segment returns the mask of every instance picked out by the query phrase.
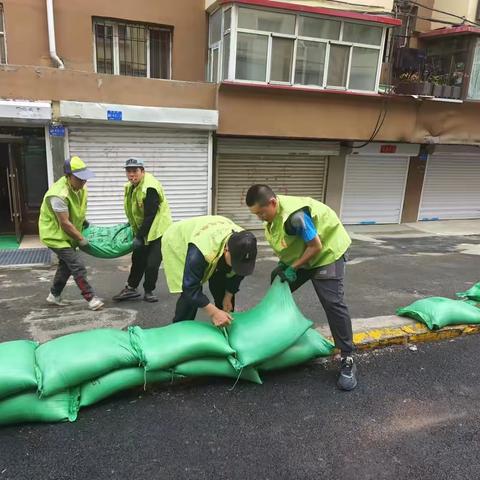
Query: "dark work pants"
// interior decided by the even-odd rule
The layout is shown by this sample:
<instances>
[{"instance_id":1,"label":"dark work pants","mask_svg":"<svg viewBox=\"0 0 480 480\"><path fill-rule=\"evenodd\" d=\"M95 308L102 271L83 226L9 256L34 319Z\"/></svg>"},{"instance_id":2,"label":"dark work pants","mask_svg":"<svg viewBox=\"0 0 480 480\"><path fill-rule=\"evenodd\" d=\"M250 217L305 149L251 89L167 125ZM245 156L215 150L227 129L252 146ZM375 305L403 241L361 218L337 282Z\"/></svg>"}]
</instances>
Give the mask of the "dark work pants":
<instances>
[{"instance_id":1,"label":"dark work pants","mask_svg":"<svg viewBox=\"0 0 480 480\"><path fill-rule=\"evenodd\" d=\"M59 261L56 273L54 277L53 284L51 288L51 293L55 296L60 296L71 274L72 275L85 300L90 301L93 297L95 295L93 289L87 280L87 271L81 260L78 252L72 248L50 248L58 257Z\"/></svg>"},{"instance_id":2,"label":"dark work pants","mask_svg":"<svg viewBox=\"0 0 480 480\"><path fill-rule=\"evenodd\" d=\"M215 306L220 309L223 309L223 301L226 291L226 274L220 271L216 271L209 280L209 289L213 297ZM177 301L173 323L186 320L194 320L197 313L198 307L192 304L186 296L182 293ZM233 307L235 307L235 297L233 297L232 302Z\"/></svg>"},{"instance_id":3,"label":"dark work pants","mask_svg":"<svg viewBox=\"0 0 480 480\"><path fill-rule=\"evenodd\" d=\"M145 292L151 292L155 289L159 270L162 261L161 244L161 237L142 247L133 251L132 256L132 263L128 280L128 285L132 288L137 288L139 285L143 276L145 277L143 285Z\"/></svg>"},{"instance_id":4,"label":"dark work pants","mask_svg":"<svg viewBox=\"0 0 480 480\"><path fill-rule=\"evenodd\" d=\"M352 325L348 308L344 301L344 284L345 262L343 257L336 262L330 265L310 270L300 268L297 272L297 280L289 286L293 292L309 280L311 280L316 293L325 311L331 332L334 339L335 345L341 352L342 356L348 356L354 351Z\"/></svg>"}]
</instances>

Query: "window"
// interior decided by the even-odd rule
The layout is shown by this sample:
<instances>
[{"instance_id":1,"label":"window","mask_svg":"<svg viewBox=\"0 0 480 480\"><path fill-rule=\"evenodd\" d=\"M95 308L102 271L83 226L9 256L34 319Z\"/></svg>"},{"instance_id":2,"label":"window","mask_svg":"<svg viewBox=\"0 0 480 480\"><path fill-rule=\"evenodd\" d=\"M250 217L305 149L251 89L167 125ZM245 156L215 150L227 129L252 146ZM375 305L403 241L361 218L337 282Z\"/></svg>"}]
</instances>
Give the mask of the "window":
<instances>
[{"instance_id":1,"label":"window","mask_svg":"<svg viewBox=\"0 0 480 480\"><path fill-rule=\"evenodd\" d=\"M0 30L1 28L0 35L0 63L2 64L7 64L6 47L5 30L4 17L3 4L0 4Z\"/></svg>"},{"instance_id":2,"label":"window","mask_svg":"<svg viewBox=\"0 0 480 480\"><path fill-rule=\"evenodd\" d=\"M146 25L97 19L94 22L94 35L97 73L117 74L129 76L170 79L171 30L163 28Z\"/></svg>"},{"instance_id":3,"label":"window","mask_svg":"<svg viewBox=\"0 0 480 480\"><path fill-rule=\"evenodd\" d=\"M244 6L229 7L224 9L220 8L210 16L208 79L213 82L224 79L263 83L275 83L313 87L375 92L378 88L378 74L382 57L385 34L385 28L369 23L361 23L305 14L265 10Z\"/></svg>"},{"instance_id":4,"label":"window","mask_svg":"<svg viewBox=\"0 0 480 480\"><path fill-rule=\"evenodd\" d=\"M474 55L473 59L472 68L469 85L468 94L468 98L471 99L480 100L480 40L477 39L476 42Z\"/></svg>"}]
</instances>

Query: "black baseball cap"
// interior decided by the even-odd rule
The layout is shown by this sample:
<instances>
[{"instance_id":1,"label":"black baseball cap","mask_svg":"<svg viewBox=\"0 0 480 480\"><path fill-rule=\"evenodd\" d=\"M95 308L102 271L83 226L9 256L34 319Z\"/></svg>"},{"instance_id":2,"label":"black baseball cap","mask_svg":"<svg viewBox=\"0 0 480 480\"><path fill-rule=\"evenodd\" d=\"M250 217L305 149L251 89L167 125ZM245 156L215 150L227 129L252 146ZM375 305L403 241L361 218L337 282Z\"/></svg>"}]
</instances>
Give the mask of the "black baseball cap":
<instances>
[{"instance_id":1,"label":"black baseball cap","mask_svg":"<svg viewBox=\"0 0 480 480\"><path fill-rule=\"evenodd\" d=\"M257 240L253 233L248 231L242 231L240 232L233 232L227 243L230 252L233 270L237 275L244 276L251 275L254 271L257 252Z\"/></svg>"}]
</instances>

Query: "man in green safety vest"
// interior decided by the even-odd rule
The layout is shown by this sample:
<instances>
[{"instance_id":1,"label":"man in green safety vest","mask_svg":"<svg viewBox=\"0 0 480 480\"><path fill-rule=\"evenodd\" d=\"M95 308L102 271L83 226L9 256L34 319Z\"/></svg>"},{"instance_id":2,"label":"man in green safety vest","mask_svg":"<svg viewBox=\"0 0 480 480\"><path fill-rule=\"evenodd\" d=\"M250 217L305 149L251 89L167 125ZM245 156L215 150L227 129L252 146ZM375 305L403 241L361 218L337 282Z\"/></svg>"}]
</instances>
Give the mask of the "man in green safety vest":
<instances>
[{"instance_id":1,"label":"man in green safety vest","mask_svg":"<svg viewBox=\"0 0 480 480\"><path fill-rule=\"evenodd\" d=\"M59 262L50 292L46 300L50 305L65 306L70 303L62 299L61 295L71 274L91 310L99 310L105 305L95 294L93 289L87 280L87 271L79 256L77 248L86 246L88 242L81 233L83 228L86 224L87 196L86 181L94 176L93 172L88 169L83 161L77 156L73 156L65 161L64 168L65 175L52 185L45 195L40 209L39 226L40 240L58 256Z\"/></svg>"},{"instance_id":2,"label":"man in green safety vest","mask_svg":"<svg viewBox=\"0 0 480 480\"><path fill-rule=\"evenodd\" d=\"M124 205L125 213L135 236L133 243L132 263L127 283L120 293L114 296L113 300L118 301L137 298L141 295L136 289L144 276L144 300L148 302L157 302L158 298L153 293L155 288L162 259L161 248L162 236L172 222L170 210L162 185L152 174L145 172L144 164L142 160L130 157L125 164L126 174L128 181L125 185L124 196Z\"/></svg>"},{"instance_id":3,"label":"man in green safety vest","mask_svg":"<svg viewBox=\"0 0 480 480\"><path fill-rule=\"evenodd\" d=\"M292 292L310 280L325 311L336 347L341 351L341 367L337 385L341 390L353 390L357 384L357 373L352 354L354 349L351 320L348 309L344 301L344 287L345 255L351 243L350 238L335 212L326 205L309 197L298 197L282 195L276 195L268 185L257 184L250 187L246 196L246 203L252 213L265 222L265 236L280 260L276 268L272 271L271 280L278 276L281 280L289 283Z\"/></svg>"},{"instance_id":4,"label":"man in green safety vest","mask_svg":"<svg viewBox=\"0 0 480 480\"><path fill-rule=\"evenodd\" d=\"M257 244L255 236L250 232L244 230L230 220L222 216L200 216L174 223L165 233L162 245L164 268L170 293L181 293L177 302L173 322L195 319L198 308L202 308L211 318L214 325L220 327L230 324L235 304L235 296L244 277L253 273L257 252ZM212 304L202 290L202 285L207 282L214 300Z\"/></svg>"}]
</instances>

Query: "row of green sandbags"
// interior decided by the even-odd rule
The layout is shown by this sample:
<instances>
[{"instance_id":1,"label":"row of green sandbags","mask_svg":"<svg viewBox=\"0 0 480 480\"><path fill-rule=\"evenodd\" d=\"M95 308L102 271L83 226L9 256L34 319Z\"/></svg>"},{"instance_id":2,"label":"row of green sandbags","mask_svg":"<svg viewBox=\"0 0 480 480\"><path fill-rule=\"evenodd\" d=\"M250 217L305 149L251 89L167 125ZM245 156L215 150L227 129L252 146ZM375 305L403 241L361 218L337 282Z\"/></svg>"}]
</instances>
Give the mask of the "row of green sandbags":
<instances>
[{"instance_id":1,"label":"row of green sandbags","mask_svg":"<svg viewBox=\"0 0 480 480\"><path fill-rule=\"evenodd\" d=\"M425 324L431 330L437 330L450 325L459 325L480 324L480 283L478 283L465 292L460 292L455 295L463 300L455 300L443 297L431 297L415 301L411 305L397 309L396 315L412 318Z\"/></svg>"},{"instance_id":2,"label":"row of green sandbags","mask_svg":"<svg viewBox=\"0 0 480 480\"><path fill-rule=\"evenodd\" d=\"M0 344L0 424L19 422L24 411L25 420L30 422L33 412L53 403L55 416L60 405L69 414L59 419L72 419L72 405L76 405L76 391L80 392L79 406L96 403L85 398L101 399L117 391L112 384L122 389L149 381L148 375L160 375L160 380L186 376L223 376L248 380L261 383L258 371L266 371L296 365L315 357L332 354L333 345L312 328L312 323L303 316L296 306L287 285L276 281L260 304L247 312L236 313L231 327L222 331L209 324L192 321L182 322L158 328L146 329L131 327L128 332L111 329L100 329L63 336L40 345L29 341L17 341ZM15 408L15 396L21 397L20 407ZM90 387L88 396L85 390L91 381L96 387ZM41 398L31 391L37 389ZM26 409L29 400L33 405Z\"/></svg>"}]
</instances>

